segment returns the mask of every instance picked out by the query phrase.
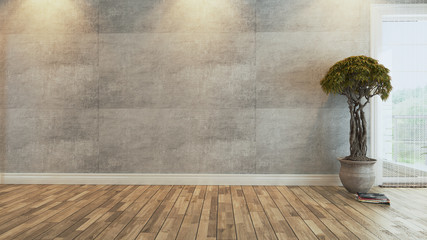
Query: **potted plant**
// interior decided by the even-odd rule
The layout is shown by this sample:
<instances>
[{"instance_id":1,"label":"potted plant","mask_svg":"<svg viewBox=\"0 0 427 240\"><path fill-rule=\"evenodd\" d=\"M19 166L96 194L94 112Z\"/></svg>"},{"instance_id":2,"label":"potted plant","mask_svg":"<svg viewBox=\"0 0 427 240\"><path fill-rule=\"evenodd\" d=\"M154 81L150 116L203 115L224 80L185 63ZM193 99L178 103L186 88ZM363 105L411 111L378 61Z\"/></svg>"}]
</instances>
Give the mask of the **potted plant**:
<instances>
[{"instance_id":1,"label":"potted plant","mask_svg":"<svg viewBox=\"0 0 427 240\"><path fill-rule=\"evenodd\" d=\"M374 165L377 160L367 157L367 123L364 110L372 97L379 95L383 101L387 99L392 89L389 73L389 69L380 64L375 59L365 56L352 56L338 62L333 65L321 81L321 86L324 92L328 94L338 94L346 96L348 105L350 112L350 134L349 138L350 148L350 155L343 158L339 158L341 165L339 176L344 187L351 193L362 192L368 192L375 181L375 176Z\"/></svg>"}]
</instances>

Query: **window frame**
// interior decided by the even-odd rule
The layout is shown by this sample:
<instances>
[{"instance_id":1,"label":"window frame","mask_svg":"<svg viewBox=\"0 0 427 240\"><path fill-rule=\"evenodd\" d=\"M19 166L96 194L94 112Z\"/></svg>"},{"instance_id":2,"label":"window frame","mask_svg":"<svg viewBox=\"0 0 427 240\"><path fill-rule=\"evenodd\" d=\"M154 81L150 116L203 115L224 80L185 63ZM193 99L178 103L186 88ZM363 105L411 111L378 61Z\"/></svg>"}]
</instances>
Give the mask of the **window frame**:
<instances>
[{"instance_id":1,"label":"window frame","mask_svg":"<svg viewBox=\"0 0 427 240\"><path fill-rule=\"evenodd\" d=\"M391 18L389 19L406 17L410 18L419 17L421 15L427 19L427 4L371 4L370 11L370 56L378 60L380 54L380 50L382 46L382 22L384 18ZM379 154L382 148L383 135L382 130L379 126L382 112L381 101L379 97L376 95L370 105L370 130L371 134L370 145L370 156L375 159L377 159L376 170L376 180L375 185L380 185L384 183L383 170L383 159L379 159L380 154Z\"/></svg>"}]
</instances>

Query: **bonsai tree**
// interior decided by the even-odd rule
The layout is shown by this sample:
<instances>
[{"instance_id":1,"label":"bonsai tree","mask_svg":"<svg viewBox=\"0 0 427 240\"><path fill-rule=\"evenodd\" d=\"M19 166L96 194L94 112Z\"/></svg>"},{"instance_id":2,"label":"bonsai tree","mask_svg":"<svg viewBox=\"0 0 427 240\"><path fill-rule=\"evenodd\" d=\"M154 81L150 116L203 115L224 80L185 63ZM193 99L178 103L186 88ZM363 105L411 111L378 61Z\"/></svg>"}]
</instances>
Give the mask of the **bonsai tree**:
<instances>
[{"instance_id":1,"label":"bonsai tree","mask_svg":"<svg viewBox=\"0 0 427 240\"><path fill-rule=\"evenodd\" d=\"M329 70L326 75L321 81L321 86L324 92L328 94L339 94L347 97L347 101L351 116L350 121L350 134L349 138L350 146L350 155L344 158L348 160L365 161L373 160L366 156L367 152L367 124L364 109L374 95L379 95L383 101L387 99L392 89L391 82L391 78L389 75L389 69L380 64L375 59L365 56L352 56L338 62L333 65Z\"/></svg>"}]
</instances>

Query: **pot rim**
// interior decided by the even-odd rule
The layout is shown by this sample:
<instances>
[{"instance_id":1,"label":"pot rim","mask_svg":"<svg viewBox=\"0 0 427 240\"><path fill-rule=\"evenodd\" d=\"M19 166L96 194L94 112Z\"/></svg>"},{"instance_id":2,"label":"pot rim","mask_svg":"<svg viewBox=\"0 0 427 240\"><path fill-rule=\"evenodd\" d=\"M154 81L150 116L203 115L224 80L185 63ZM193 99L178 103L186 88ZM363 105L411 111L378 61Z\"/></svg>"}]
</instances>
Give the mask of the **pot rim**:
<instances>
[{"instance_id":1,"label":"pot rim","mask_svg":"<svg viewBox=\"0 0 427 240\"><path fill-rule=\"evenodd\" d=\"M378 161L375 159L372 161L359 161L347 160L342 157L338 157L337 159L341 162L343 163L357 165L367 165L374 164Z\"/></svg>"}]
</instances>

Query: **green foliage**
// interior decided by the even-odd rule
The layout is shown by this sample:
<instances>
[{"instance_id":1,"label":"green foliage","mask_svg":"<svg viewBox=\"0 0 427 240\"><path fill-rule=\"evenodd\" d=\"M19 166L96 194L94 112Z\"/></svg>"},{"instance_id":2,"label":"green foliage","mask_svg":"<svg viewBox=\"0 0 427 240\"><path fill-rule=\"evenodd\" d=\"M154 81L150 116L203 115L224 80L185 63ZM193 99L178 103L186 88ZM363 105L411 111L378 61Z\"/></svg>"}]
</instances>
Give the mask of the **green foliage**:
<instances>
[{"instance_id":1,"label":"green foliage","mask_svg":"<svg viewBox=\"0 0 427 240\"><path fill-rule=\"evenodd\" d=\"M320 82L323 91L329 94L337 94L346 95L349 106L350 117L350 135L349 139L350 145L350 155L345 158L356 161L371 160L366 157L367 149L367 124L363 108L368 104L373 96L378 95L384 100L388 98L392 88L391 83L391 79L389 75L389 70L372 58L365 56L352 56L338 62L331 67L326 75Z\"/></svg>"},{"instance_id":2,"label":"green foliage","mask_svg":"<svg viewBox=\"0 0 427 240\"><path fill-rule=\"evenodd\" d=\"M392 100L393 105L392 106L393 116L420 116L413 118L404 118L394 119L393 127L393 153L396 157L396 161L412 164L422 164L427 162L427 146L424 146L427 135L427 119L422 116L427 115L427 90L427 86L424 87L419 87L411 89L401 89L393 91Z\"/></svg>"},{"instance_id":3,"label":"green foliage","mask_svg":"<svg viewBox=\"0 0 427 240\"><path fill-rule=\"evenodd\" d=\"M367 100L375 95L379 95L382 100L386 100L388 97L392 89L391 83L391 79L389 75L389 69L378 63L378 61L372 58L365 56L352 56L338 62L331 67L325 77L321 81L321 86L324 92L328 94L339 94L348 96L348 97L352 96L360 100L363 96Z\"/></svg>"},{"instance_id":4,"label":"green foliage","mask_svg":"<svg viewBox=\"0 0 427 240\"><path fill-rule=\"evenodd\" d=\"M397 162L411 164L423 164L427 161L426 156L425 147L420 147L420 144L406 143L399 143L395 146L393 146L393 159L397 159Z\"/></svg>"},{"instance_id":5,"label":"green foliage","mask_svg":"<svg viewBox=\"0 0 427 240\"><path fill-rule=\"evenodd\" d=\"M408 89L394 90L392 99L393 105L393 115L427 115L427 96L427 86L425 87L418 87L414 89Z\"/></svg>"}]
</instances>

